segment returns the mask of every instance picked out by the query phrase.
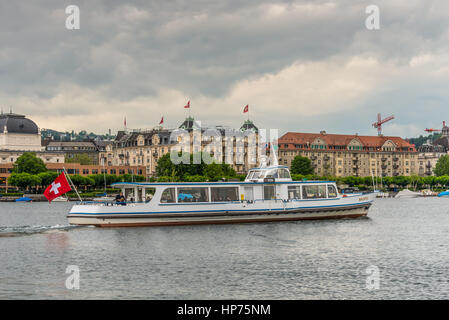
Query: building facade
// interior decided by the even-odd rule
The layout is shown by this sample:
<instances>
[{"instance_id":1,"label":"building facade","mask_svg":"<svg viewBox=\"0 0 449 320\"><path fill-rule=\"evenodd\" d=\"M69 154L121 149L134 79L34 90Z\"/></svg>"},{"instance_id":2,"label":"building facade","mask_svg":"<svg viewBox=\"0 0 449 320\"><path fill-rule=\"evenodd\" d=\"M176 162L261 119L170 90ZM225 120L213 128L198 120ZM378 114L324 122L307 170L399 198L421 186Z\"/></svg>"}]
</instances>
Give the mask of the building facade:
<instances>
[{"instance_id":1,"label":"building facade","mask_svg":"<svg viewBox=\"0 0 449 320\"><path fill-rule=\"evenodd\" d=\"M170 139L170 131L161 128L147 131L139 131L129 132L119 131L115 141L105 147L105 150L99 153L99 163L111 166L140 166L145 167L144 175L148 177L154 175L158 159L162 156L170 151L170 147L174 144Z\"/></svg>"},{"instance_id":2,"label":"building facade","mask_svg":"<svg viewBox=\"0 0 449 320\"><path fill-rule=\"evenodd\" d=\"M419 175L422 176L430 176L435 175L434 170L438 161L440 157L449 153L449 128L444 121L443 123L443 127L441 131L441 136L433 142L429 140L421 146L417 148L419 153L418 157Z\"/></svg>"},{"instance_id":3,"label":"building facade","mask_svg":"<svg viewBox=\"0 0 449 320\"><path fill-rule=\"evenodd\" d=\"M93 141L51 141L47 143L46 148L47 152L57 152L61 153L65 155L66 162L72 162L79 155L85 155L89 158L90 164L95 165L99 165L99 154L103 147L103 145L99 146Z\"/></svg>"},{"instance_id":4,"label":"building facade","mask_svg":"<svg viewBox=\"0 0 449 320\"><path fill-rule=\"evenodd\" d=\"M397 176L402 175L407 176L418 174L418 154L414 146L403 139L399 137L347 135L329 134L323 131L319 133L302 133L288 132L278 139L279 151L279 164L290 166L293 159L298 155L310 158L315 174L323 176L329 175L334 176Z\"/></svg>"},{"instance_id":5,"label":"building facade","mask_svg":"<svg viewBox=\"0 0 449 320\"><path fill-rule=\"evenodd\" d=\"M53 163L59 163L63 164L65 160L64 154L60 152L47 152L41 145L41 135L40 130L36 124L31 120L22 115L11 113L0 115L0 185L6 185L6 179L10 174L17 159L25 152L32 152L46 164Z\"/></svg>"},{"instance_id":6,"label":"building facade","mask_svg":"<svg viewBox=\"0 0 449 320\"><path fill-rule=\"evenodd\" d=\"M168 153L181 143L183 138L181 135L177 135L175 131L179 129L186 133L190 144L188 152L192 153L203 152L209 152L213 157L215 152L220 152L221 161L225 163L226 157L225 148L227 143L232 146L232 160L231 166L239 173L245 173L249 168L257 166L257 158L254 154L254 164L248 161L249 145L248 138L243 132L252 132L257 133L259 129L249 120L245 121L240 129L231 129L218 126L209 128L202 127L200 122L195 121L194 117L188 116L177 129L166 129L158 127L151 130L143 131L135 130L131 132L119 131L114 142L106 146L104 151L99 153L99 163L101 164L118 166L123 165L133 166L134 165L145 166L146 177L155 176L158 159ZM201 140L198 144L194 143L196 133L206 134L208 130L215 130L222 140L222 149L218 151L213 148L213 139L201 136ZM240 155L244 158L238 159ZM255 134L257 143L258 138Z\"/></svg>"},{"instance_id":7,"label":"building facade","mask_svg":"<svg viewBox=\"0 0 449 320\"><path fill-rule=\"evenodd\" d=\"M14 151L44 151L44 149L41 145L41 133L36 123L22 115L12 113L4 114L0 114L0 150L7 151L11 150Z\"/></svg>"}]
</instances>

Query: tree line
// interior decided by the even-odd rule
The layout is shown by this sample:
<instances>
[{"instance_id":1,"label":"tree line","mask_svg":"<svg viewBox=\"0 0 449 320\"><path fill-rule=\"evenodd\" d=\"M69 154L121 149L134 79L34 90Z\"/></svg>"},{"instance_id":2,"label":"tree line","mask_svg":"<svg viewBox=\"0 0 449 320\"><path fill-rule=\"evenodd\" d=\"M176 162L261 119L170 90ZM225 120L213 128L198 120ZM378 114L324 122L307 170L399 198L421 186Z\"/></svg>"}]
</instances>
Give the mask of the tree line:
<instances>
[{"instance_id":1,"label":"tree line","mask_svg":"<svg viewBox=\"0 0 449 320\"><path fill-rule=\"evenodd\" d=\"M34 188L39 190L44 189L54 181L61 173L50 171L46 168L45 163L32 152L25 152L16 160L11 174L8 180L8 184L24 190L25 189ZM100 174L95 174L84 176L77 174L69 175L70 179L76 187L87 189L90 188L104 188L105 184L110 185L117 182L142 182L146 180L144 176L140 175L122 174L123 175Z\"/></svg>"},{"instance_id":2,"label":"tree line","mask_svg":"<svg viewBox=\"0 0 449 320\"><path fill-rule=\"evenodd\" d=\"M296 181L307 180L322 180L335 181L340 185L347 185L351 187L372 188L373 184L378 188L406 187L421 188L449 187L449 155L441 157L436 166L435 171L436 176L421 177L417 176L373 177L360 177L350 176L346 177L318 176L314 174L310 159L298 155L292 162L291 169L292 179ZM222 163L215 163L207 164L202 160L197 164L193 164L194 155L190 153L190 164L181 163L175 165L170 158L170 153L159 158L156 169L156 177L149 178L149 182L198 182L228 180L245 180L245 175L238 175L230 165ZM55 180L59 173L47 170L44 162L33 153L26 152L19 157L15 163L12 174L8 179L8 183L21 189L27 189L31 187L39 190L44 189ZM123 175L95 174L84 176L75 173L69 176L75 186L87 190L92 188L101 189L117 182L143 182L147 179L141 175L121 174ZM201 153L197 156L202 159Z\"/></svg>"},{"instance_id":3,"label":"tree line","mask_svg":"<svg viewBox=\"0 0 449 320\"><path fill-rule=\"evenodd\" d=\"M309 158L298 155L293 160L291 164L291 172L293 180L301 180L305 179L310 180L324 180L335 181L340 185L347 185L351 187L355 187L370 188L374 185L382 188L405 187L409 186L416 189L440 187L449 187L449 155L441 156L438 161L434 170L435 176L430 176L422 177L417 175L407 176L397 176L373 177L369 176L365 177L348 176L346 177L324 176L318 176L313 173L314 171L311 160Z\"/></svg>"}]
</instances>

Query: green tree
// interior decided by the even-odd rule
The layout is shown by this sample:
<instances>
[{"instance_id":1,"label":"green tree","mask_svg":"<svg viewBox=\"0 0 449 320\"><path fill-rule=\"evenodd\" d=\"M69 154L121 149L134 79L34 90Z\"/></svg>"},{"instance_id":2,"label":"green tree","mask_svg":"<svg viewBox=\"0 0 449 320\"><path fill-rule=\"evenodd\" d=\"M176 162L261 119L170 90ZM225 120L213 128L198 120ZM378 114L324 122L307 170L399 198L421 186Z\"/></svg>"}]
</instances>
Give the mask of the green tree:
<instances>
[{"instance_id":1,"label":"green tree","mask_svg":"<svg viewBox=\"0 0 449 320\"><path fill-rule=\"evenodd\" d=\"M411 177L407 176L397 176L393 177L393 184L403 187L405 187L411 183Z\"/></svg>"},{"instance_id":2,"label":"green tree","mask_svg":"<svg viewBox=\"0 0 449 320\"><path fill-rule=\"evenodd\" d=\"M30 174L26 172L23 172L19 173L12 173L8 179L8 184L16 186L22 189L25 189L29 187L41 185L41 179L36 175Z\"/></svg>"},{"instance_id":3,"label":"green tree","mask_svg":"<svg viewBox=\"0 0 449 320\"><path fill-rule=\"evenodd\" d=\"M123 174L119 176L118 175L116 183L117 182L145 182L146 180L145 176L141 175Z\"/></svg>"},{"instance_id":4,"label":"green tree","mask_svg":"<svg viewBox=\"0 0 449 320\"><path fill-rule=\"evenodd\" d=\"M204 170L204 175L211 181L216 181L223 178L224 176L223 170L221 165L214 162L212 163L207 165L205 169Z\"/></svg>"},{"instance_id":5,"label":"green tree","mask_svg":"<svg viewBox=\"0 0 449 320\"><path fill-rule=\"evenodd\" d=\"M187 182L204 182L208 179L204 176L200 175L195 175L191 176L189 175L185 175L184 177L184 181Z\"/></svg>"},{"instance_id":6,"label":"green tree","mask_svg":"<svg viewBox=\"0 0 449 320\"><path fill-rule=\"evenodd\" d=\"M202 159L202 154L200 153L195 154L195 156L192 154L189 155L190 163L184 163L174 164L171 160L170 152L159 158L156 169L156 176L168 176L182 178L186 175L203 175L206 165ZM194 158L198 157L202 160L198 164L194 163Z\"/></svg>"},{"instance_id":7,"label":"green tree","mask_svg":"<svg viewBox=\"0 0 449 320\"><path fill-rule=\"evenodd\" d=\"M48 172L42 172L38 174L38 176L41 180L41 185L43 186L47 186L51 184L59 175L59 173L51 171L46 171Z\"/></svg>"},{"instance_id":8,"label":"green tree","mask_svg":"<svg viewBox=\"0 0 449 320\"><path fill-rule=\"evenodd\" d=\"M431 188L437 184L436 177L434 176L426 176L428 177L423 177L423 184L429 187L430 188Z\"/></svg>"},{"instance_id":9,"label":"green tree","mask_svg":"<svg viewBox=\"0 0 449 320\"><path fill-rule=\"evenodd\" d=\"M438 161L434 170L435 175L438 176L449 175L449 155L443 155L445 156L441 156Z\"/></svg>"},{"instance_id":10,"label":"green tree","mask_svg":"<svg viewBox=\"0 0 449 320\"><path fill-rule=\"evenodd\" d=\"M306 157L301 156L297 155L293 160L291 164L291 173L294 174L299 174L304 175L313 174L314 172L311 160Z\"/></svg>"},{"instance_id":11,"label":"green tree","mask_svg":"<svg viewBox=\"0 0 449 320\"><path fill-rule=\"evenodd\" d=\"M70 175L70 178L73 183L76 187L85 186L94 186L96 181L86 176L76 174L74 175Z\"/></svg>"},{"instance_id":12,"label":"green tree","mask_svg":"<svg viewBox=\"0 0 449 320\"><path fill-rule=\"evenodd\" d=\"M223 163L222 162L221 166L223 174L226 177L235 177L237 176L236 172L229 164Z\"/></svg>"},{"instance_id":13,"label":"green tree","mask_svg":"<svg viewBox=\"0 0 449 320\"><path fill-rule=\"evenodd\" d=\"M82 165L92 165L93 163L92 159L91 159L87 153L79 153L81 154L77 154L72 158L66 158L65 161L67 163L78 163Z\"/></svg>"},{"instance_id":14,"label":"green tree","mask_svg":"<svg viewBox=\"0 0 449 320\"><path fill-rule=\"evenodd\" d=\"M35 153L31 152L25 152L15 161L13 172L16 173L28 173L34 175L43 172L47 171L47 169L42 159L38 158Z\"/></svg>"}]
</instances>

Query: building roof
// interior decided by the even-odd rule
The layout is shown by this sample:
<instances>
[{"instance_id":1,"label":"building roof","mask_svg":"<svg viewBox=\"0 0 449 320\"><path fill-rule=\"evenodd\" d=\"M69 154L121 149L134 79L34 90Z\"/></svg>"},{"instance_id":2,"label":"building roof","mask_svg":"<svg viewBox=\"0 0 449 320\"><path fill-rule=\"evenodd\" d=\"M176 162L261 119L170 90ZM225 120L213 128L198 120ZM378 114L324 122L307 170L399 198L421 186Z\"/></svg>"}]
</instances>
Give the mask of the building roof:
<instances>
[{"instance_id":1,"label":"building roof","mask_svg":"<svg viewBox=\"0 0 449 320\"><path fill-rule=\"evenodd\" d=\"M256 133L258 133L258 129L251 120L246 120L240 128L241 131L245 131L250 130Z\"/></svg>"},{"instance_id":2,"label":"building roof","mask_svg":"<svg viewBox=\"0 0 449 320\"><path fill-rule=\"evenodd\" d=\"M305 133L289 132L283 135L278 141L279 145L281 149L298 149L296 145L310 146L318 138L324 141L327 146L334 146L347 147L354 139L359 141L362 146L368 150L376 151L376 149L381 147L388 141L393 142L400 151L416 151L415 146L399 137L383 136L364 136L354 135L332 134L328 134L324 131L320 133Z\"/></svg>"},{"instance_id":3,"label":"building roof","mask_svg":"<svg viewBox=\"0 0 449 320\"><path fill-rule=\"evenodd\" d=\"M196 129L201 129L201 123L197 122L193 117L189 116L184 121L179 127L181 129L187 130L188 131Z\"/></svg>"},{"instance_id":4,"label":"building roof","mask_svg":"<svg viewBox=\"0 0 449 320\"><path fill-rule=\"evenodd\" d=\"M446 136L446 135L436 139L433 143L433 145L437 146L441 146L442 147L446 150L449 151L449 136Z\"/></svg>"},{"instance_id":5,"label":"building roof","mask_svg":"<svg viewBox=\"0 0 449 320\"><path fill-rule=\"evenodd\" d=\"M124 133L118 134L113 144L118 147L122 147L137 146L137 138L141 135L144 139L144 145L152 145L152 138L154 135L158 135L160 141L159 144L164 145L176 143L175 141L170 141L171 131L167 130L153 130L149 131L136 132Z\"/></svg>"},{"instance_id":6,"label":"building roof","mask_svg":"<svg viewBox=\"0 0 449 320\"><path fill-rule=\"evenodd\" d=\"M9 133L32 134L39 134L39 129L36 123L22 115L11 113L6 114L0 114L0 133L8 132Z\"/></svg>"},{"instance_id":7,"label":"building roof","mask_svg":"<svg viewBox=\"0 0 449 320\"><path fill-rule=\"evenodd\" d=\"M80 147L94 147L96 146L94 142L86 141L50 141L48 144L48 146L52 146L71 147L79 146Z\"/></svg>"}]
</instances>

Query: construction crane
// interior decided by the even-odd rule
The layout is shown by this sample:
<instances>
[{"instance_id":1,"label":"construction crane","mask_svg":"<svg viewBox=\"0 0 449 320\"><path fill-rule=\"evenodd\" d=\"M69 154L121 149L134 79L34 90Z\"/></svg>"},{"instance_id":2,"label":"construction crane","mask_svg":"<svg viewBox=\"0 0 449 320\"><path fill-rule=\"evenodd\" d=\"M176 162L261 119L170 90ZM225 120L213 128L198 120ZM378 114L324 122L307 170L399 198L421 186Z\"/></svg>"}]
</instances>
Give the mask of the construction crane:
<instances>
[{"instance_id":1,"label":"construction crane","mask_svg":"<svg viewBox=\"0 0 449 320\"><path fill-rule=\"evenodd\" d=\"M442 130L430 128L425 128L427 129L423 130L429 133L435 132L439 132Z\"/></svg>"},{"instance_id":2,"label":"construction crane","mask_svg":"<svg viewBox=\"0 0 449 320\"><path fill-rule=\"evenodd\" d=\"M429 133L436 132L440 132L443 130L430 128L427 128L423 131L425 131ZM443 129L446 125L446 123L444 120L443 123Z\"/></svg>"},{"instance_id":3,"label":"construction crane","mask_svg":"<svg viewBox=\"0 0 449 320\"><path fill-rule=\"evenodd\" d=\"M388 117L384 119L381 118L381 114L379 113L378 112L377 121L371 125L378 130L378 135L381 136L382 134L382 124L383 124L389 121L394 119L395 117L393 115Z\"/></svg>"}]
</instances>

